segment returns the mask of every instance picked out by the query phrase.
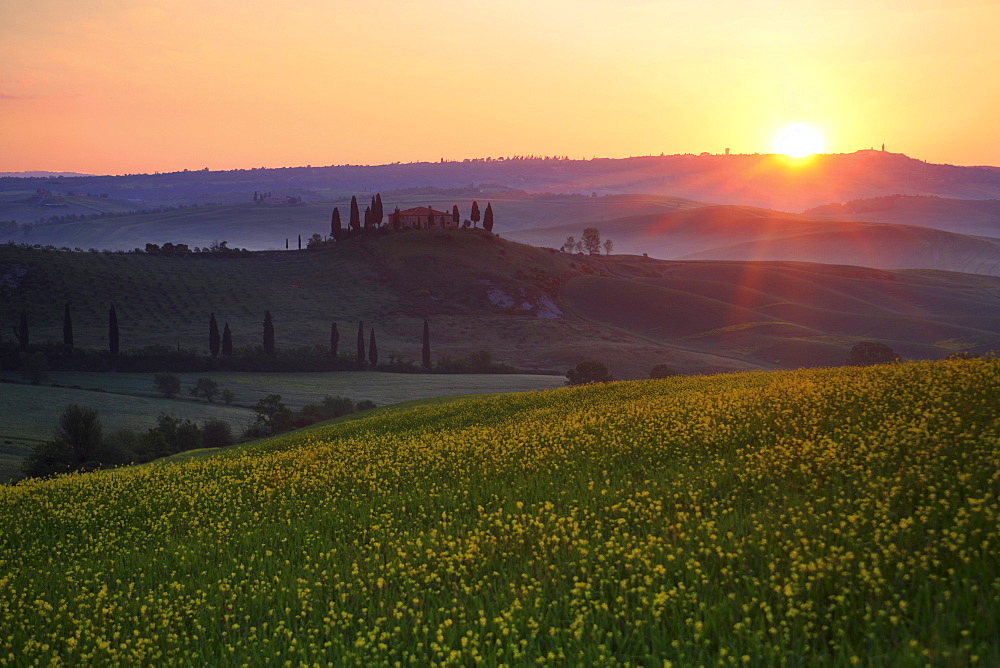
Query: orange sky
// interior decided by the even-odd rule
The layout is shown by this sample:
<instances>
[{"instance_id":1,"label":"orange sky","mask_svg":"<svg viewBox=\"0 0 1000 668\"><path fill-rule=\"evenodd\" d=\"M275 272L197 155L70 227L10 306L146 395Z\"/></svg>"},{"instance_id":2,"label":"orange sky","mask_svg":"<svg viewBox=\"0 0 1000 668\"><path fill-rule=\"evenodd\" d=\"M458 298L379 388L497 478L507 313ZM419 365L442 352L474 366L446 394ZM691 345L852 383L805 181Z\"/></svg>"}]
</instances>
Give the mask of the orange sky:
<instances>
[{"instance_id":1,"label":"orange sky","mask_svg":"<svg viewBox=\"0 0 1000 668\"><path fill-rule=\"evenodd\" d=\"M822 129L829 153L881 146L932 162L1000 165L1000 40L1000 2L971 0L762 0L493 0L300 0L285 6L257 0L0 0L0 171L45 170L115 173L335 164L368 164L524 154L615 157L684 152L771 152L773 135L784 125L802 120Z\"/></svg>"}]
</instances>

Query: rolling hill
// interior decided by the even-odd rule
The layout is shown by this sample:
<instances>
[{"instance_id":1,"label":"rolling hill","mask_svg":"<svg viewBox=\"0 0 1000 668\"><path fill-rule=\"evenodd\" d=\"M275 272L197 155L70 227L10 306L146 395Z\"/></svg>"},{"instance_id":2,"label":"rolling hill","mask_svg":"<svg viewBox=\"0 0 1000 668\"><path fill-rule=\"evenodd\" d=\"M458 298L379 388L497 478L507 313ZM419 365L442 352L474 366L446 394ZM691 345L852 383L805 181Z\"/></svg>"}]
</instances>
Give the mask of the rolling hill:
<instances>
[{"instance_id":1,"label":"rolling hill","mask_svg":"<svg viewBox=\"0 0 1000 668\"><path fill-rule=\"evenodd\" d=\"M318 250L255 253L231 258L150 256L143 254L70 253L0 246L0 328L8 333L22 307L28 310L33 341L61 340L63 305L71 302L78 346L104 347L109 303L116 303L124 348L156 344L204 349L210 312L231 325L236 347L259 345L264 310L272 311L279 348L328 344L331 322L338 322L344 348L359 320L376 329L381 354L419 360L423 318L431 320L433 356L459 357L485 348L498 360L528 370L563 371L585 358L605 361L617 377L643 377L654 364L665 363L683 372L841 364L852 344L861 339L883 340L907 358L938 358L959 350L978 352L1000 348L1000 278L934 271L882 271L856 267L782 262L661 261L633 256L584 257L512 243L480 231L405 232L354 240Z\"/></svg>"},{"instance_id":2,"label":"rolling hill","mask_svg":"<svg viewBox=\"0 0 1000 668\"><path fill-rule=\"evenodd\" d=\"M1000 276L1000 240L917 226L822 219L749 207L729 206L702 206L669 212L627 217L590 224L569 224L510 232L506 236L514 240L541 246L561 246L569 235L579 239L584 227L597 226L603 238L612 238L616 252L647 255L665 259L779 260L844 264L890 269L934 269Z\"/></svg>"},{"instance_id":3,"label":"rolling hill","mask_svg":"<svg viewBox=\"0 0 1000 668\"><path fill-rule=\"evenodd\" d=\"M618 194L645 193L716 203L741 204L791 211L837 202L899 194L972 199L1000 198L1000 171L992 168L929 164L902 154L865 150L847 154L818 155L796 161L779 155L666 155L611 159L493 159L367 166L351 165L220 171L189 171L165 174L50 178L0 178L0 192L32 192L41 187L62 195L68 190L109 194L111 198L140 201L142 206L249 202L254 191L271 191L276 194L300 196L307 202L334 198L344 194L418 188L513 188L536 193ZM8 220L0 207L0 220Z\"/></svg>"},{"instance_id":4,"label":"rolling hill","mask_svg":"<svg viewBox=\"0 0 1000 668\"><path fill-rule=\"evenodd\" d=\"M979 200L971 199L952 199L934 196L916 196L893 195L871 199L857 200L844 203L823 205L805 211L804 215L829 220L857 220L874 222L903 224L913 226L928 227L975 236L1000 237L1000 199Z\"/></svg>"}]
</instances>

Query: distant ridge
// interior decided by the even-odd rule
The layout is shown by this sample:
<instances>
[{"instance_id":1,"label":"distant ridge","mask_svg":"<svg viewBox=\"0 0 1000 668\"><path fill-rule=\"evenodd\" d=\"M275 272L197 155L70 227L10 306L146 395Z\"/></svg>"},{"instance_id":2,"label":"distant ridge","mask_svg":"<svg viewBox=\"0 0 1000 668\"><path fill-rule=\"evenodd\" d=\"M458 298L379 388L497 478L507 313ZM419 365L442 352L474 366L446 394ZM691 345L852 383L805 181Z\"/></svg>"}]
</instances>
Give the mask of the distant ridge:
<instances>
[{"instance_id":1,"label":"distant ridge","mask_svg":"<svg viewBox=\"0 0 1000 668\"><path fill-rule=\"evenodd\" d=\"M897 153L865 150L847 154L823 154L797 160L774 154L725 155L709 154L660 155L617 159L483 159L370 166L344 165L271 169L204 170L156 174L74 177L74 190L108 193L110 197L153 203L236 203L250 201L255 191L272 191L303 198L306 202L323 200L340 193L381 192L407 188L460 188L471 186L493 193L497 188L512 188L532 193L641 194L677 197L705 202L746 205L786 211L799 211L825 204L897 194L983 200L1000 197L1000 169L932 164ZM0 191L16 189L10 180ZM39 187L57 186L40 179Z\"/></svg>"},{"instance_id":2,"label":"distant ridge","mask_svg":"<svg viewBox=\"0 0 1000 668\"><path fill-rule=\"evenodd\" d=\"M0 178L47 178L70 177L85 177L96 176L93 174L80 173L72 172L31 171L24 171L22 172L0 172Z\"/></svg>"}]
</instances>

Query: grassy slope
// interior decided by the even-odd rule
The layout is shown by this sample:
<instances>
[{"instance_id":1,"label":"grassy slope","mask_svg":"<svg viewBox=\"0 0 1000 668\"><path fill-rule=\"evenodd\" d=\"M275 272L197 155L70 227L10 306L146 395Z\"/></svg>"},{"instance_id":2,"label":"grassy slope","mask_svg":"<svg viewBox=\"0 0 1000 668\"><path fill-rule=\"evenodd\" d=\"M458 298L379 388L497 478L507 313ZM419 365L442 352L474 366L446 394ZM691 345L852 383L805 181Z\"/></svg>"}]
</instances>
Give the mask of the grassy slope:
<instances>
[{"instance_id":1,"label":"grassy slope","mask_svg":"<svg viewBox=\"0 0 1000 668\"><path fill-rule=\"evenodd\" d=\"M892 196L820 206L805 212L811 216L822 217L837 220L861 220L884 223L896 223L929 227L966 234L1000 238L1000 200L951 199L939 197L892 195Z\"/></svg>"},{"instance_id":2,"label":"grassy slope","mask_svg":"<svg viewBox=\"0 0 1000 668\"><path fill-rule=\"evenodd\" d=\"M802 263L668 262L623 256L582 258L511 243L479 233L454 231L403 233L318 251L258 253L241 259L167 258L133 255L69 254L0 247L0 270L28 270L0 304L0 322L14 323L17 309L29 304L32 341L60 340L64 299L72 302L76 340L83 346L105 346L107 304L116 301L124 348L155 343L204 349L209 312L231 325L236 347L258 344L264 309L274 316L278 346L327 345L331 321L339 324L342 351L352 350L358 320L376 329L380 354L419 360L422 319L431 321L433 357L458 357L486 348L499 360L527 369L564 371L586 357L604 360L618 377L643 377L654 363L666 363L688 373L777 365L839 364L857 339L885 339L907 357L940 357L956 350L1000 350L1000 313L996 305L1000 278L939 272L887 271ZM544 318L546 303L561 309L561 317ZM498 305L497 293L510 300L511 306Z\"/></svg>"},{"instance_id":3,"label":"grassy slope","mask_svg":"<svg viewBox=\"0 0 1000 668\"><path fill-rule=\"evenodd\" d=\"M999 361L971 361L671 379L465 400L337 424L186 462L75 476L0 489L0 621L0 656L29 662L234 664L284 661L374 665L397 661L612 663L697 665L715 663L850 665L996 665L1000 660L1000 572L993 552L1000 535Z\"/></svg>"}]
</instances>

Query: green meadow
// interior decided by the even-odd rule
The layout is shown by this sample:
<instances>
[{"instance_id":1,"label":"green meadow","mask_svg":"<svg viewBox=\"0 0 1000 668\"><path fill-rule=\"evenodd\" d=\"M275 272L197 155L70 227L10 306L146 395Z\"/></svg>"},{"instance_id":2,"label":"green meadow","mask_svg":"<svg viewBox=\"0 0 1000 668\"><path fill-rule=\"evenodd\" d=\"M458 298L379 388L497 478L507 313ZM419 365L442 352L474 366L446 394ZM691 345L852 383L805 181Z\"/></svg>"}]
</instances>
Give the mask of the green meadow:
<instances>
[{"instance_id":1,"label":"green meadow","mask_svg":"<svg viewBox=\"0 0 1000 668\"><path fill-rule=\"evenodd\" d=\"M33 446L52 437L60 415L68 405L77 404L96 409L106 432L122 429L142 431L154 426L158 415L169 414L196 422L219 418L228 422L237 434L254 420L253 406L268 394L279 394L290 409L297 410L310 403L316 404L326 395L348 397L355 401L369 399L382 406L425 398L454 395L517 392L558 387L564 384L566 378L557 376L480 374L459 375L374 373L369 372L303 373L223 373L215 372L180 374L182 394L169 400L156 392L152 374L133 373L53 372L47 385L0 383L0 480L20 478L20 463ZM234 394L233 405L226 405L217 397L213 403L191 399L189 392L199 378L210 378ZM15 379L17 374L3 373L0 378Z\"/></svg>"},{"instance_id":2,"label":"green meadow","mask_svg":"<svg viewBox=\"0 0 1000 668\"><path fill-rule=\"evenodd\" d=\"M959 666L1000 664L1000 415L1000 360L976 359L881 366L680 377L451 400L343 420L186 461L66 476L0 488L0 662L9 664L388 665L672 665Z\"/></svg>"}]
</instances>

